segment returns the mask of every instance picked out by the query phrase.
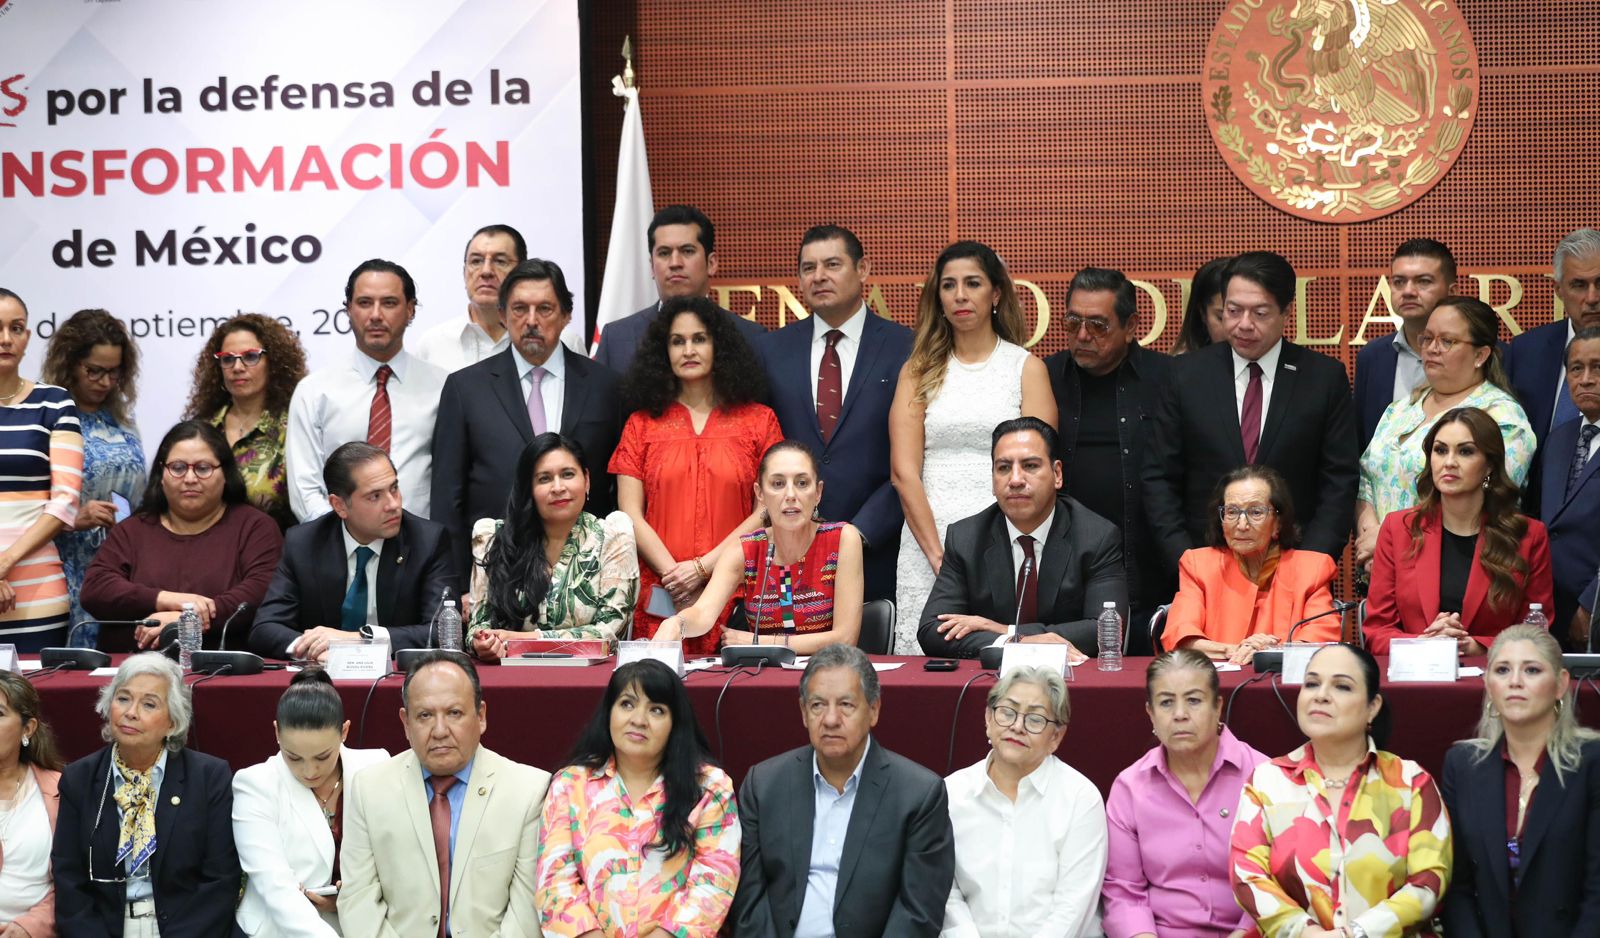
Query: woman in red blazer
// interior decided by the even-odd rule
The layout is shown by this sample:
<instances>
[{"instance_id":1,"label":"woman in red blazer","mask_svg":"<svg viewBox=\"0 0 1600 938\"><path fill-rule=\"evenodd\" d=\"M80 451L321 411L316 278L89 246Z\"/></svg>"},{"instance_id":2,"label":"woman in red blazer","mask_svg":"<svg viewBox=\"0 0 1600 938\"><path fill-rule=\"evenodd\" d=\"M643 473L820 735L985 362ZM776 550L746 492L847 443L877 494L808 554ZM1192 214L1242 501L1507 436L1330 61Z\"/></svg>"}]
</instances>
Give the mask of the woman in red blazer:
<instances>
[{"instance_id":1,"label":"woman in red blazer","mask_svg":"<svg viewBox=\"0 0 1600 938\"><path fill-rule=\"evenodd\" d=\"M49 728L40 717L40 698L30 682L18 674L0 670L0 842L0 880L7 888L0 895L0 937L54 938L54 894L49 859L58 810L58 782L62 765Z\"/></svg>"},{"instance_id":2,"label":"woman in red blazer","mask_svg":"<svg viewBox=\"0 0 1600 938\"><path fill-rule=\"evenodd\" d=\"M1550 610L1553 599L1548 537L1543 523L1523 516L1518 509L1519 490L1505 470L1503 441L1496 420L1477 408L1458 408L1445 413L1422 442L1429 461L1417 480L1418 504L1412 509L1392 513L1382 522L1375 553L1364 632L1372 653L1386 654L1391 639L1411 634L1455 638L1461 655L1482 655L1500 631L1523 620L1531 602Z\"/></svg>"}]
</instances>

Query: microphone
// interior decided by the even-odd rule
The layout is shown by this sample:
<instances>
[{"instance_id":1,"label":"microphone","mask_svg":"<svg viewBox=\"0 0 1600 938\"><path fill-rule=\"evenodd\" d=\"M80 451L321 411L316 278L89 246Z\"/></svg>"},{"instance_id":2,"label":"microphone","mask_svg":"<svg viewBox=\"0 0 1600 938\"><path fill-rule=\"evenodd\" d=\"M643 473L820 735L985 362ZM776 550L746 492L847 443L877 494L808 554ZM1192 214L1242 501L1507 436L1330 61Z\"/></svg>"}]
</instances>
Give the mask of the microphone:
<instances>
[{"instance_id":1,"label":"microphone","mask_svg":"<svg viewBox=\"0 0 1600 938\"><path fill-rule=\"evenodd\" d=\"M763 646L759 644L759 628L760 614L764 603L767 573L775 553L775 538L768 535L768 546L763 562L761 574L757 582L759 591L754 615L751 620L754 644L731 646L725 645L722 650L722 666L727 667L739 667L754 663L759 665L763 663L776 666L794 662L795 656L793 649L785 645L773 645Z\"/></svg>"},{"instance_id":2,"label":"microphone","mask_svg":"<svg viewBox=\"0 0 1600 938\"><path fill-rule=\"evenodd\" d=\"M55 667L64 670L90 670L111 665L110 655L96 649L57 646L40 649L41 668ZM90 623L101 625L140 627L157 626L159 621L153 618L131 620L116 620L86 619L73 626L68 632L68 646L79 628Z\"/></svg>"},{"instance_id":3,"label":"microphone","mask_svg":"<svg viewBox=\"0 0 1600 938\"><path fill-rule=\"evenodd\" d=\"M416 660L437 647L437 619L449 594L449 589L447 585L441 589L441 597L434 616L430 620L427 636L427 643L425 647L420 649L407 649L396 651L393 656L395 662L394 667L396 672L408 672L414 665Z\"/></svg>"},{"instance_id":4,"label":"microphone","mask_svg":"<svg viewBox=\"0 0 1600 938\"><path fill-rule=\"evenodd\" d=\"M1279 648L1257 651L1252 658L1252 668L1257 673L1270 672L1281 673L1283 669L1283 651ZM1328 616L1337 614L1342 616L1345 612L1360 605L1336 599L1333 603L1333 608L1300 620L1292 625L1283 644L1293 643L1298 629L1306 624Z\"/></svg>"},{"instance_id":5,"label":"microphone","mask_svg":"<svg viewBox=\"0 0 1600 938\"><path fill-rule=\"evenodd\" d=\"M980 667L987 670L996 670L1000 667L1003 656L1003 646L1018 641L1020 637L1020 613L1026 594L1020 590L1013 618L1013 624L1004 642L1000 645L991 645L981 649L979 653ZM1019 573L1019 581L1025 584L1033 568L1033 557L1024 557Z\"/></svg>"},{"instance_id":6,"label":"microphone","mask_svg":"<svg viewBox=\"0 0 1600 938\"><path fill-rule=\"evenodd\" d=\"M225 671L235 675L248 675L260 673L264 667L263 659L258 655L245 651L228 651L226 644L229 625L251 606L249 602L242 602L228 618L222 627L217 650L196 650L191 657L192 669L200 673L220 673Z\"/></svg>"}]
</instances>

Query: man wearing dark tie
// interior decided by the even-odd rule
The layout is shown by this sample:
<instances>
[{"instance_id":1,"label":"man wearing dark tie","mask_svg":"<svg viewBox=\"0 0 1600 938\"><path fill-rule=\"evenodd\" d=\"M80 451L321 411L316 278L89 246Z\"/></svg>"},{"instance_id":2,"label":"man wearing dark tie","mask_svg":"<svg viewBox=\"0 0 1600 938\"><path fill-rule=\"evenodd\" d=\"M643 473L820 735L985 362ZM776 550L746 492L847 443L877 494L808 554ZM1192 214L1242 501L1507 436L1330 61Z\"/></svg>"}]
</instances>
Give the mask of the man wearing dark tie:
<instances>
[{"instance_id":1,"label":"man wearing dark tie","mask_svg":"<svg viewBox=\"0 0 1600 938\"><path fill-rule=\"evenodd\" d=\"M1588 327L1578 331L1565 352L1567 393L1574 402L1579 417L1552 428L1544 446L1545 462L1541 483L1540 518L1548 528L1555 602L1552 630L1557 636L1568 635L1580 595L1600 571L1600 460L1594 457L1600 446L1600 327ZM1582 650L1587 646L1586 628L1569 633L1575 649Z\"/></svg>"},{"instance_id":2,"label":"man wearing dark tie","mask_svg":"<svg viewBox=\"0 0 1600 938\"><path fill-rule=\"evenodd\" d=\"M1554 252L1553 275L1556 296L1561 300L1566 317L1527 331L1513 339L1505 357L1506 370L1514 391L1520 400L1542 448L1552 428L1578 418L1578 409L1569 394L1563 363L1566 350L1578 329L1600 327L1600 231L1587 228L1574 231L1561 241Z\"/></svg>"},{"instance_id":3,"label":"man wearing dark tie","mask_svg":"<svg viewBox=\"0 0 1600 938\"><path fill-rule=\"evenodd\" d=\"M449 375L443 387L434 434L433 494L435 517L451 529L456 573L463 583L470 582L471 527L478 518L502 518L521 452L538 434L555 431L577 440L585 451L591 483L588 511L601 518L615 508L614 478L605 471L621 432L622 416L616 374L561 345L562 330L571 319L573 298L560 267L550 260L531 259L515 267L502 281L500 303L512 341L510 349Z\"/></svg>"},{"instance_id":4,"label":"man wearing dark tie","mask_svg":"<svg viewBox=\"0 0 1600 938\"><path fill-rule=\"evenodd\" d=\"M1354 400L1359 422L1361 451L1367 447L1387 406L1407 395L1425 380L1419 338L1435 306L1453 291L1457 271L1455 259L1447 246L1433 239L1415 238L1398 245L1392 257L1389 280L1392 308L1401 321L1393 336L1369 341L1356 356Z\"/></svg>"},{"instance_id":5,"label":"man wearing dark tie","mask_svg":"<svg viewBox=\"0 0 1600 938\"><path fill-rule=\"evenodd\" d=\"M837 225L818 225L803 234L798 257L799 288L812 315L764 336L754 346L768 374L770 401L786 438L803 442L816 453L823 490L819 509L825 520L850 522L863 538L864 600L894 599L896 561L903 518L899 499L889 480L888 417L899 371L911 351L912 330L869 312L861 296L871 265L856 234Z\"/></svg>"},{"instance_id":6,"label":"man wearing dark tie","mask_svg":"<svg viewBox=\"0 0 1600 938\"><path fill-rule=\"evenodd\" d=\"M1234 257L1224 274L1224 314L1229 340L1174 359L1171 382L1158 400L1144 470L1147 515L1170 569L1175 570L1184 551L1205 543L1207 508L1219 478L1245 463L1272 466L1288 482L1302 529L1302 547L1340 558L1352 527L1358 479L1358 430L1345 369L1339 362L1286 341L1282 334L1297 290L1294 270L1286 259L1272 252L1251 252Z\"/></svg>"}]
</instances>

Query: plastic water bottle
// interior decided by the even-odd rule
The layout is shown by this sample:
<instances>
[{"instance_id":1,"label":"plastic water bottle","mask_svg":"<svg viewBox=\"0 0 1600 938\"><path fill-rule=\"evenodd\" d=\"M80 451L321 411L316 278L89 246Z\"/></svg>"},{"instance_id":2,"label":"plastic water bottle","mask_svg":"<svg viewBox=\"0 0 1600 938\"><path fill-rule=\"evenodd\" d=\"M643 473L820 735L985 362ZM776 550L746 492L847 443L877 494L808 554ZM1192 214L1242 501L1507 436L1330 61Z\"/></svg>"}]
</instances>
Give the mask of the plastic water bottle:
<instances>
[{"instance_id":1,"label":"plastic water bottle","mask_svg":"<svg viewBox=\"0 0 1600 938\"><path fill-rule=\"evenodd\" d=\"M202 638L202 625L194 603L183 603L178 624L179 663L184 672L192 671L192 654L201 648Z\"/></svg>"},{"instance_id":2,"label":"plastic water bottle","mask_svg":"<svg viewBox=\"0 0 1600 938\"><path fill-rule=\"evenodd\" d=\"M463 624L455 600L444 600L435 618L435 630L437 638L437 647L444 650L463 651Z\"/></svg>"},{"instance_id":3,"label":"plastic water bottle","mask_svg":"<svg viewBox=\"0 0 1600 938\"><path fill-rule=\"evenodd\" d=\"M1098 662L1098 669L1102 671L1122 671L1123 620L1117 610L1115 602L1108 601L1103 604L1103 609L1098 618L1097 631L1099 649Z\"/></svg>"},{"instance_id":4,"label":"plastic water bottle","mask_svg":"<svg viewBox=\"0 0 1600 938\"><path fill-rule=\"evenodd\" d=\"M1547 631L1549 628L1549 621L1543 611L1542 603L1532 603L1524 620L1525 624L1536 626Z\"/></svg>"}]
</instances>

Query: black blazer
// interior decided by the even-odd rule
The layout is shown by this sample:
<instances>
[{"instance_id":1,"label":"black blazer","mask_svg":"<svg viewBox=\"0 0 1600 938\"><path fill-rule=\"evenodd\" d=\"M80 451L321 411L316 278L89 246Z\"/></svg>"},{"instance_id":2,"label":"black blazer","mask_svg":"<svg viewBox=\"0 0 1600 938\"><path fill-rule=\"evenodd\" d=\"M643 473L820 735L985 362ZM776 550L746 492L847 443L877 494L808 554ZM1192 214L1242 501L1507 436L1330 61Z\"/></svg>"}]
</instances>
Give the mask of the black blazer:
<instances>
[{"instance_id":1,"label":"black blazer","mask_svg":"<svg viewBox=\"0 0 1600 938\"><path fill-rule=\"evenodd\" d=\"M620 375L624 375L630 368L638 347L660 307L658 302L605 326L601 331L597 346L593 349L594 361ZM747 340L753 347L768 330L753 321L724 310Z\"/></svg>"},{"instance_id":2,"label":"black blazer","mask_svg":"<svg viewBox=\"0 0 1600 938\"><path fill-rule=\"evenodd\" d=\"M1047 631L1063 636L1088 655L1098 654L1096 624L1104 602L1114 602L1126 619L1129 601L1119 528L1069 497L1060 495L1039 563L1037 609L1041 622L1021 624L1020 635L1027 636ZM943 563L919 619L918 636L921 647L930 656L975 658L998 638L991 632L974 632L952 643L937 632L940 614L970 614L1008 625L1017 613L1016 571L1003 512L995 505L947 527Z\"/></svg>"},{"instance_id":3,"label":"black blazer","mask_svg":"<svg viewBox=\"0 0 1600 938\"><path fill-rule=\"evenodd\" d=\"M471 529L478 518L503 518L519 455L534 438L513 347L450 375L444 385L434 432L431 518L447 525L452 536L455 574L464 583L470 583ZM615 483L607 468L623 424L617 374L562 346L565 370L562 416L558 431L576 440L583 447L592 485L587 510L599 518L615 509Z\"/></svg>"},{"instance_id":4,"label":"black blazer","mask_svg":"<svg viewBox=\"0 0 1600 938\"><path fill-rule=\"evenodd\" d=\"M833 921L837 938L880 938L884 936L936 936L941 929L955 868L953 835L944 782L930 770L886 750L875 739L869 746L846 833L834 900ZM790 938L795 931L806 895L815 817L813 749L808 745L764 761L751 769L738 793L742 838L741 874L733 904L731 932L741 938ZM773 807L763 819L761 805Z\"/></svg>"},{"instance_id":5,"label":"black blazer","mask_svg":"<svg viewBox=\"0 0 1600 938\"><path fill-rule=\"evenodd\" d=\"M319 626L338 628L348 584L346 578L347 563L342 520L333 511L289 529L279 564L249 635L249 649L263 657L287 659L289 646L306 630ZM453 568L450 533L442 525L403 511L399 534L385 541L378 562L375 598L378 624L389 631L391 651L430 646L430 624L446 592L459 603L460 590Z\"/></svg>"},{"instance_id":6,"label":"black blazer","mask_svg":"<svg viewBox=\"0 0 1600 938\"><path fill-rule=\"evenodd\" d=\"M231 768L218 758L186 749L169 753L156 805L156 850L150 862L158 927L163 936L242 936L233 919L241 888L241 869L233 838ZM125 884L91 882L88 861L92 833L95 877L109 880L125 874L114 862L120 829L113 789L100 804L113 757L110 745L66 766L59 783L60 804L52 852L57 933L60 938L114 938L123 934Z\"/></svg>"},{"instance_id":7,"label":"black blazer","mask_svg":"<svg viewBox=\"0 0 1600 938\"><path fill-rule=\"evenodd\" d=\"M1359 472L1358 428L1345 368L1339 362L1284 340L1269 404L1263 422L1257 462L1276 469L1289 485L1302 535L1300 547L1340 557L1352 529ZM1210 501L1218 479L1245 463L1235 391L1232 352L1228 343L1219 343L1175 358L1171 382L1158 399L1143 472L1147 517L1169 567L1175 570L1184 551L1205 544Z\"/></svg>"},{"instance_id":8,"label":"black blazer","mask_svg":"<svg viewBox=\"0 0 1600 938\"><path fill-rule=\"evenodd\" d=\"M1600 936L1600 741L1584 744L1579 768L1567 775L1565 786L1557 781L1554 763L1547 760L1524 822L1514 924L1509 896L1510 873L1506 846L1504 762L1500 748L1490 752L1481 762L1474 760L1475 749L1459 742L1447 754L1439 786L1453 826L1454 862L1450 886L1443 899L1442 916L1450 938L1557 936Z\"/></svg>"}]
</instances>

